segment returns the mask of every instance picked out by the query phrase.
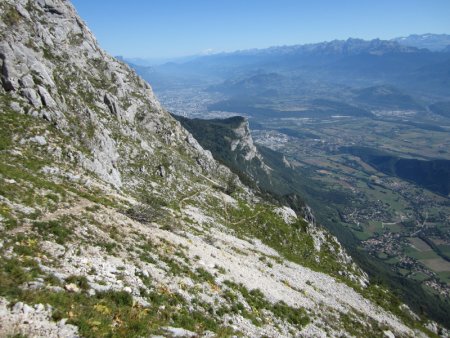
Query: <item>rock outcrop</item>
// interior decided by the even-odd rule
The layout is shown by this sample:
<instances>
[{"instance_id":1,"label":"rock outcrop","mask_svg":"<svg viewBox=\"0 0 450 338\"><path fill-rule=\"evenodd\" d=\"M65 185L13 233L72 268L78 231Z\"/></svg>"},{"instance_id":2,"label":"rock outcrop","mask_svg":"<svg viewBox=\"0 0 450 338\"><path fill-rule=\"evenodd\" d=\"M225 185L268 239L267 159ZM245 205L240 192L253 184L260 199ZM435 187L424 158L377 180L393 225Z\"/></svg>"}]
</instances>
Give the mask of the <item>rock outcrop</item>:
<instances>
[{"instance_id":1,"label":"rock outcrop","mask_svg":"<svg viewBox=\"0 0 450 338\"><path fill-rule=\"evenodd\" d=\"M92 171L118 188L124 184L120 166L129 163L129 149L122 149L111 134L112 129L117 129L126 137L143 141L156 147L167 145L183 145L205 162L209 159L208 155L194 144L186 142L190 135L178 126L161 107L148 84L136 75L129 67L106 54L98 45L92 34L77 15L71 4L48 1L35 1L22 0L3 4L5 16L11 17L10 26L3 22L0 46L0 54L3 90L18 101L27 114L44 117L69 134L74 134L74 142L82 140L91 152L90 156L79 156L82 167ZM144 137L134 130L131 125L139 125L148 132ZM82 120L78 121L82 112L87 112Z\"/></svg>"},{"instance_id":2,"label":"rock outcrop","mask_svg":"<svg viewBox=\"0 0 450 338\"><path fill-rule=\"evenodd\" d=\"M264 160L262 156L257 149L254 143L250 132L248 120L244 119L238 127L234 129L234 131L236 138L231 141L231 151L235 152L239 154L239 156L243 156L245 161L251 161L256 159L260 166L266 173L270 172L271 168L265 164Z\"/></svg>"}]
</instances>

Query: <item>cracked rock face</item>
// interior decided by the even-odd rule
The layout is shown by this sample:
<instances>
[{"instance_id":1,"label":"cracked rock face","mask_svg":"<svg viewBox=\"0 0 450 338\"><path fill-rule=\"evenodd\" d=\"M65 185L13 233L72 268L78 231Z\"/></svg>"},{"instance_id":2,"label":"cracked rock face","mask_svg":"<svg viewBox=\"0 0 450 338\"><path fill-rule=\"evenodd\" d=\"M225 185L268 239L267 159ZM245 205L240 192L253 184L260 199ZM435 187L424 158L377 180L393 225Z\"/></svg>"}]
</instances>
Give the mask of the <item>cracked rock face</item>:
<instances>
[{"instance_id":1,"label":"cracked rock face","mask_svg":"<svg viewBox=\"0 0 450 338\"><path fill-rule=\"evenodd\" d=\"M266 165L262 156L257 149L254 143L250 132L248 120L246 118L238 127L233 130L236 136L236 139L232 140L230 146L232 151L238 153L242 155L245 161L251 161L255 159L259 160L260 165L263 170L267 173L269 173L271 169L270 167Z\"/></svg>"},{"instance_id":2,"label":"cracked rock face","mask_svg":"<svg viewBox=\"0 0 450 338\"><path fill-rule=\"evenodd\" d=\"M79 155L82 164L85 168L94 172L118 189L125 184L120 165L127 162L128 150L118 149L117 142L109 131L113 128L125 137L130 137L145 142L184 146L196 157L204 170L219 170L217 166L208 152L190 140L191 136L164 111L155 97L150 86L133 72L129 67L106 54L98 45L95 39L68 1L46 0L35 1L21 0L16 1L8 0L4 3L8 11L13 11L16 22L11 27L1 23L2 37L0 44L0 65L3 90L22 101L24 112L36 116L43 117L53 122L60 128L72 133L78 129L78 141L84 143L89 153ZM83 111L89 111L89 121L84 125L73 125ZM130 130L130 126L140 126L146 133L136 133ZM88 138L85 134L86 130L95 126Z\"/></svg>"},{"instance_id":3,"label":"cracked rock face","mask_svg":"<svg viewBox=\"0 0 450 338\"><path fill-rule=\"evenodd\" d=\"M240 150L244 155L246 161L249 161L256 157L261 159L259 154L255 146L249 129L248 120L244 120L238 127L234 129L237 139L232 141L231 146L232 151Z\"/></svg>"}]
</instances>

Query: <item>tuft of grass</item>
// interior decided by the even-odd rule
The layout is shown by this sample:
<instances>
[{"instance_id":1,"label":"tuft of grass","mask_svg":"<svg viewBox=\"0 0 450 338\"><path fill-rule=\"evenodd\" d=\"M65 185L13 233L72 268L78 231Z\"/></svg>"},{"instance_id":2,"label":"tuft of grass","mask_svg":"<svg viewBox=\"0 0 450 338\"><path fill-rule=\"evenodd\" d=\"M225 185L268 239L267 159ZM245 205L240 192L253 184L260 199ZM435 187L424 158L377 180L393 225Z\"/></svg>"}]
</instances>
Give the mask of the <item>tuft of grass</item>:
<instances>
[{"instance_id":1,"label":"tuft of grass","mask_svg":"<svg viewBox=\"0 0 450 338\"><path fill-rule=\"evenodd\" d=\"M30 258L25 258L21 259L15 258L4 258L0 260L0 296L15 299L19 298L24 293L20 286L27 282L31 281L35 278L41 275L42 272L39 267L36 261Z\"/></svg>"},{"instance_id":2,"label":"tuft of grass","mask_svg":"<svg viewBox=\"0 0 450 338\"><path fill-rule=\"evenodd\" d=\"M12 27L13 26L17 25L20 21L21 20L21 16L15 7L11 6L8 6L8 7L4 13L2 18L4 23L8 26Z\"/></svg>"},{"instance_id":3,"label":"tuft of grass","mask_svg":"<svg viewBox=\"0 0 450 338\"><path fill-rule=\"evenodd\" d=\"M33 224L33 229L45 239L49 239L53 238L57 243L62 245L66 243L70 238L73 233L72 228L66 223L68 223L67 219L62 219L60 220L53 220L45 222L39 221L35 221Z\"/></svg>"},{"instance_id":4,"label":"tuft of grass","mask_svg":"<svg viewBox=\"0 0 450 338\"><path fill-rule=\"evenodd\" d=\"M232 305L229 308L223 307L219 310L223 313L230 312L240 314L246 318L250 319L254 325L259 326L266 322L265 318L261 315L262 310L270 311L276 317L291 324L299 329L307 325L310 321L308 314L304 308L295 308L287 305L285 302L281 301L273 304L267 300L262 292L258 289L249 290L241 284L237 284L230 281L226 281L223 283L231 289L224 292L224 297ZM238 302L238 298L234 292L239 292L252 310L247 310L242 303Z\"/></svg>"},{"instance_id":5,"label":"tuft of grass","mask_svg":"<svg viewBox=\"0 0 450 338\"><path fill-rule=\"evenodd\" d=\"M96 244L97 246L102 247L103 247L108 254L112 255L117 247L117 243L113 242L102 241L98 241Z\"/></svg>"},{"instance_id":6,"label":"tuft of grass","mask_svg":"<svg viewBox=\"0 0 450 338\"><path fill-rule=\"evenodd\" d=\"M89 284L87 278L84 276L82 276L72 275L65 279L66 283L72 283L79 287L80 289L84 290L88 290L89 288Z\"/></svg>"},{"instance_id":7,"label":"tuft of grass","mask_svg":"<svg viewBox=\"0 0 450 338\"><path fill-rule=\"evenodd\" d=\"M166 200L147 191L142 191L144 192L139 193L139 199L140 203L132 207L125 211L125 214L131 218L142 223L146 223L155 222L159 221L164 218L166 212L163 208L169 206Z\"/></svg>"},{"instance_id":8,"label":"tuft of grass","mask_svg":"<svg viewBox=\"0 0 450 338\"><path fill-rule=\"evenodd\" d=\"M213 275L203 268L199 267L201 268L197 268L195 272L196 272L196 279L214 284L215 284L215 279Z\"/></svg>"}]
</instances>

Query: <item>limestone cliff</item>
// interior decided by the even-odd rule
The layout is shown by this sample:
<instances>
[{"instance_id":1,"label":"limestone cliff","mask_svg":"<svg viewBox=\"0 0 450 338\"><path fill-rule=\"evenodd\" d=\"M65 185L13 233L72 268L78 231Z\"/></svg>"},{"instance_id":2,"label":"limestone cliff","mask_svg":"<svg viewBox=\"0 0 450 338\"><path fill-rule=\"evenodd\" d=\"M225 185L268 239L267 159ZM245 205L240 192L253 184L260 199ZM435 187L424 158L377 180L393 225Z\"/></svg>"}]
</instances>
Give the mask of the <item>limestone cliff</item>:
<instances>
[{"instance_id":1,"label":"limestone cliff","mask_svg":"<svg viewBox=\"0 0 450 338\"><path fill-rule=\"evenodd\" d=\"M235 128L233 130L237 138L231 141L231 151L239 151L245 159L246 161L250 161L256 158L262 161L262 157L259 153L254 144L249 128L248 120L243 118L243 121Z\"/></svg>"}]
</instances>

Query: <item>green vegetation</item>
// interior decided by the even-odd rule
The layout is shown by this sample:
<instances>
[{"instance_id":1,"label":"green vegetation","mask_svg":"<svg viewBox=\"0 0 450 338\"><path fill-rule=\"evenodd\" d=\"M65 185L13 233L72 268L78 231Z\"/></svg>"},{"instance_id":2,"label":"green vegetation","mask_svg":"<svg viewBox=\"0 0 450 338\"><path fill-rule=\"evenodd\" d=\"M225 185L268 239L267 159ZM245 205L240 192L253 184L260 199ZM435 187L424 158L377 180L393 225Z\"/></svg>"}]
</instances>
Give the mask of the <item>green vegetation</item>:
<instances>
[{"instance_id":1,"label":"green vegetation","mask_svg":"<svg viewBox=\"0 0 450 338\"><path fill-rule=\"evenodd\" d=\"M70 283L74 284L82 290L84 290L85 291L89 289L89 284L87 278L84 276L79 276L74 275L70 276L65 279L66 283Z\"/></svg>"},{"instance_id":2,"label":"green vegetation","mask_svg":"<svg viewBox=\"0 0 450 338\"><path fill-rule=\"evenodd\" d=\"M330 274L348 283L350 283L338 273L343 269L341 263L336 260L336 248L327 247L330 244L324 244L320 252L315 251L312 237L306 231L308 225L304 220L299 218L293 224L287 224L267 205L259 204L251 208L244 202L240 201L238 207L226 209L224 216L229 227L235 230L238 235L244 237L255 237L261 240L265 244L273 248L288 260L311 268L314 270Z\"/></svg>"},{"instance_id":3,"label":"green vegetation","mask_svg":"<svg viewBox=\"0 0 450 338\"><path fill-rule=\"evenodd\" d=\"M363 321L357 317L361 317L361 313L359 316L351 312L344 314L340 314L338 318L331 319L339 323L345 330L351 334L356 337L360 337L375 338L384 336L383 331L387 328L378 323L372 319L367 318L365 321Z\"/></svg>"},{"instance_id":4,"label":"green vegetation","mask_svg":"<svg viewBox=\"0 0 450 338\"><path fill-rule=\"evenodd\" d=\"M234 312L240 314L246 318L250 319L255 326L260 326L266 323L267 321L263 313L264 310L269 311L276 317L300 329L311 322L305 309L301 308L294 308L281 301L273 304L268 301L260 290L256 289L250 291L241 284L237 284L230 281L226 281L223 283L231 289L224 292L224 296L231 305L223 307L218 310L219 314ZM240 293L250 308L250 310L246 309L238 300L236 296L236 292Z\"/></svg>"},{"instance_id":5,"label":"green vegetation","mask_svg":"<svg viewBox=\"0 0 450 338\"><path fill-rule=\"evenodd\" d=\"M79 293L72 293L62 292L54 293L43 290L27 290L20 287L23 283L31 281L44 275L33 258L22 258L21 260L15 259L4 259L0 261L0 296L4 296L13 301L21 301L31 304L49 304L54 308L53 319L69 318L68 322L77 326L84 337L92 337L106 336L113 337L139 337L163 333L162 327L167 326L183 327L196 332L200 334L206 330L210 330L216 333L217 337L227 337L236 333L232 329L222 326L218 320L200 308L191 312L187 310L185 301L180 295L172 293L166 289L161 288L144 295L150 303L150 307L143 307L135 303L131 294L124 291L111 291L97 292L95 296L89 296L83 292ZM81 276L71 276L65 279L65 283L75 283L81 290L86 290L90 287L85 277ZM57 283L56 279L48 279Z\"/></svg>"},{"instance_id":6,"label":"green vegetation","mask_svg":"<svg viewBox=\"0 0 450 338\"><path fill-rule=\"evenodd\" d=\"M164 210L162 209L160 205L154 204L140 204L126 210L125 214L131 218L142 223L147 223L160 221L165 214Z\"/></svg>"},{"instance_id":7,"label":"green vegetation","mask_svg":"<svg viewBox=\"0 0 450 338\"><path fill-rule=\"evenodd\" d=\"M238 157L240 155L231 151L231 141L236 139L236 135L234 129L238 128L243 123L245 123L245 119L239 116L226 119L207 120L195 119L189 119L174 115L173 115L188 131L192 133L204 148L210 150L219 161L229 164L234 164L234 166L245 165L243 159Z\"/></svg>"},{"instance_id":8,"label":"green vegetation","mask_svg":"<svg viewBox=\"0 0 450 338\"><path fill-rule=\"evenodd\" d=\"M45 58L50 61L56 61L58 58L54 53L51 48L43 48L42 50Z\"/></svg>"},{"instance_id":9,"label":"green vegetation","mask_svg":"<svg viewBox=\"0 0 450 338\"><path fill-rule=\"evenodd\" d=\"M33 223L33 228L38 234L42 236L42 238L47 240L52 239L59 244L64 244L68 242L70 238L73 233L72 227L70 224L70 218L66 217L59 220L55 220L44 222L37 221Z\"/></svg>"},{"instance_id":10,"label":"green vegetation","mask_svg":"<svg viewBox=\"0 0 450 338\"><path fill-rule=\"evenodd\" d=\"M21 16L14 6L7 5L7 9L5 10L3 15L2 20L6 25L11 27L17 25L21 19Z\"/></svg>"},{"instance_id":11,"label":"green vegetation","mask_svg":"<svg viewBox=\"0 0 450 338\"><path fill-rule=\"evenodd\" d=\"M72 45L77 46L81 45L84 40L84 38L83 34L79 34L74 34L70 35L69 39L69 43Z\"/></svg>"},{"instance_id":12,"label":"green vegetation","mask_svg":"<svg viewBox=\"0 0 450 338\"><path fill-rule=\"evenodd\" d=\"M33 258L27 257L20 258L2 259L0 262L0 296L6 297L10 299L16 299L22 295L23 291L19 286L41 275L41 271L37 263Z\"/></svg>"},{"instance_id":13,"label":"green vegetation","mask_svg":"<svg viewBox=\"0 0 450 338\"><path fill-rule=\"evenodd\" d=\"M138 193L138 198L140 203L133 206L125 211L124 213L131 218L142 223L146 223L162 221L167 215L167 211L163 209L169 205L167 201L163 198L156 195L152 193L147 190L143 190Z\"/></svg>"}]
</instances>

